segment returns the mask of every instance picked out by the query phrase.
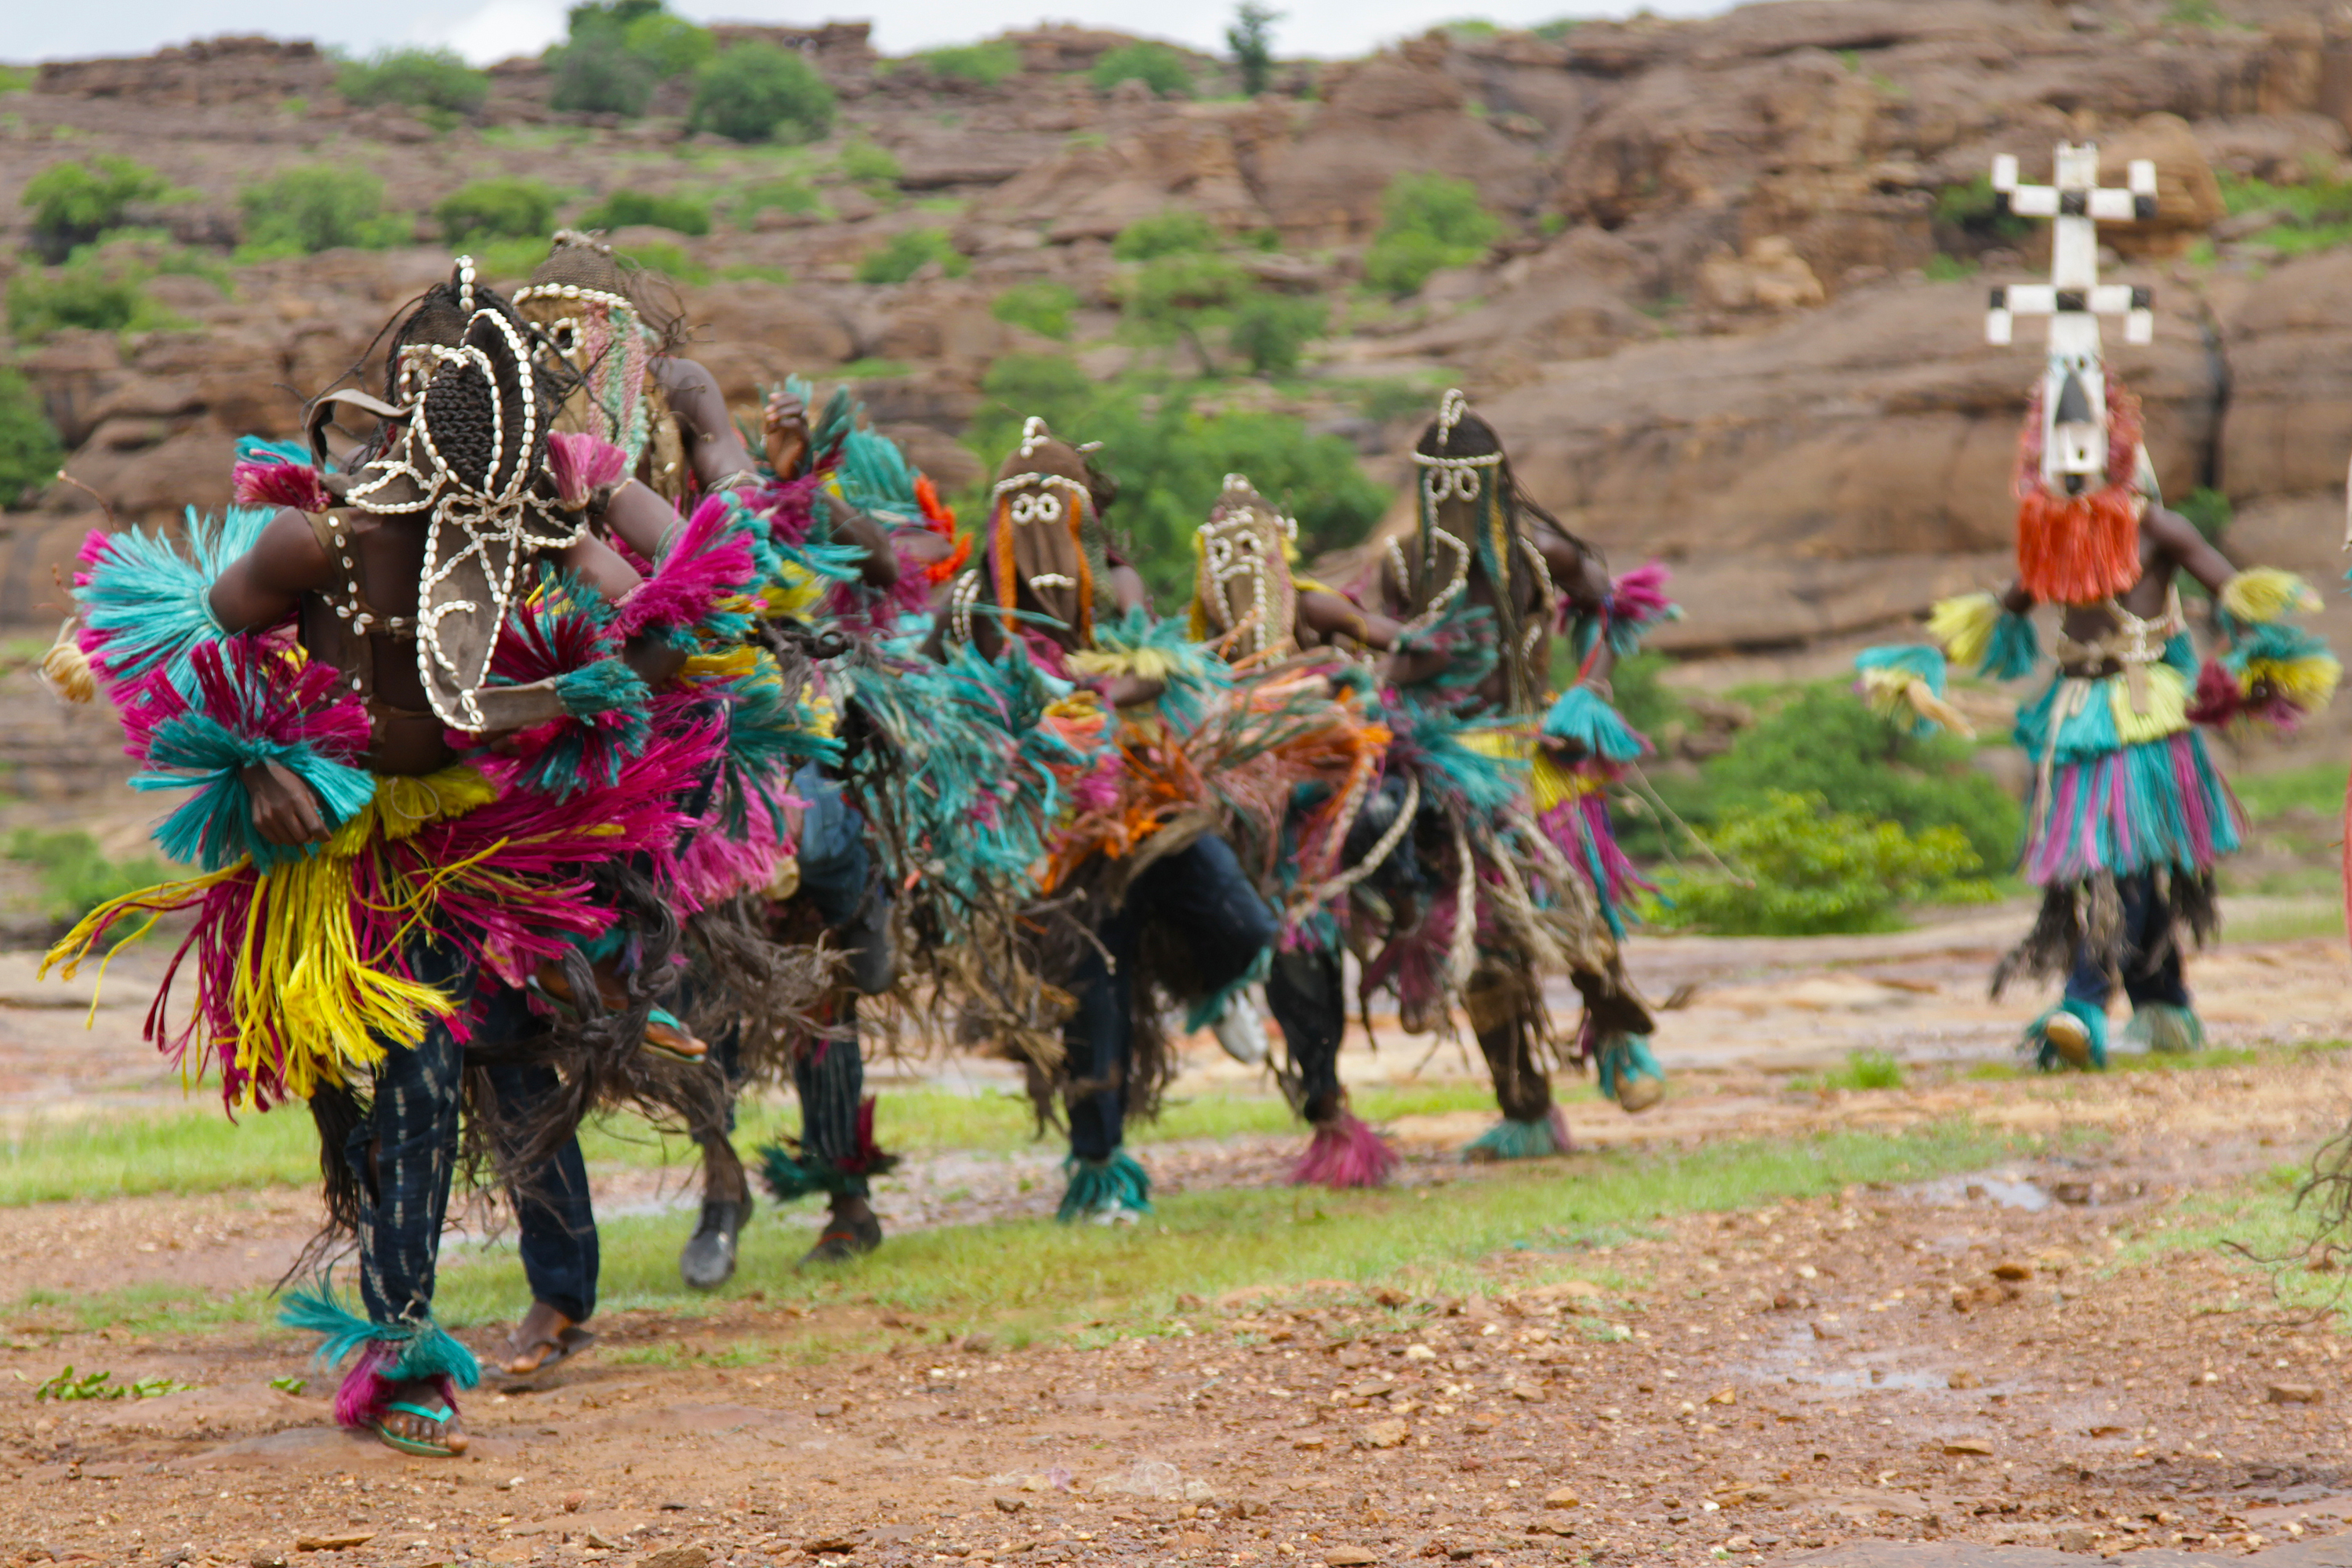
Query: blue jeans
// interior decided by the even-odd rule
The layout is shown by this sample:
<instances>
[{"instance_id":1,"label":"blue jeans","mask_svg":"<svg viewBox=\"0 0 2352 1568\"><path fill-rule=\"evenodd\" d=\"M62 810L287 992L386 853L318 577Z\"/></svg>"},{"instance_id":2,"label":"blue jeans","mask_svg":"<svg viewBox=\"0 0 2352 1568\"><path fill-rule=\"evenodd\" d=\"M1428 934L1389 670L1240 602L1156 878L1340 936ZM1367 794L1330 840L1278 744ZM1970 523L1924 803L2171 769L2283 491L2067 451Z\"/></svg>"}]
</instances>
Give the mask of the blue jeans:
<instances>
[{"instance_id":1,"label":"blue jeans","mask_svg":"<svg viewBox=\"0 0 2352 1568\"><path fill-rule=\"evenodd\" d=\"M2156 870L2148 868L2116 879L2122 909L2123 954L2118 967L2125 993L2135 1011L2151 1003L2188 1008L2190 1005L2169 906L2158 889ZM2086 951L2080 954L2064 987L2064 995L2104 1011L2114 989L2110 975L2096 956ZM2161 957L2151 963L2150 955L2161 952Z\"/></svg>"},{"instance_id":2,"label":"blue jeans","mask_svg":"<svg viewBox=\"0 0 2352 1568\"><path fill-rule=\"evenodd\" d=\"M367 1114L351 1133L341 1154L356 1176L360 1192L360 1293L370 1319L377 1323L416 1322L430 1317L440 1243L458 1147L463 1050L447 1022L436 1019L418 1040L383 1039L386 1053L376 1071ZM408 952L411 972L421 982L439 987L463 1006L473 1000L478 981L454 951L419 942ZM504 989L491 997L474 1033L484 1041L511 1036L521 1023L520 995Z\"/></svg>"},{"instance_id":3,"label":"blue jeans","mask_svg":"<svg viewBox=\"0 0 2352 1568\"><path fill-rule=\"evenodd\" d=\"M1071 985L1077 1008L1064 1031L1070 1077L1105 1086L1072 1097L1067 1108L1073 1153L1085 1161L1107 1160L1120 1145L1128 1104L1127 1084L1132 1052L1132 977L1143 923L1155 920L1181 933L1191 949L1200 982L1212 994L1241 978L1277 937L1276 920L1242 869L1231 847L1220 837L1205 837L1148 868L1129 889L1127 899L1097 932L1101 951L1090 946Z\"/></svg>"}]
</instances>

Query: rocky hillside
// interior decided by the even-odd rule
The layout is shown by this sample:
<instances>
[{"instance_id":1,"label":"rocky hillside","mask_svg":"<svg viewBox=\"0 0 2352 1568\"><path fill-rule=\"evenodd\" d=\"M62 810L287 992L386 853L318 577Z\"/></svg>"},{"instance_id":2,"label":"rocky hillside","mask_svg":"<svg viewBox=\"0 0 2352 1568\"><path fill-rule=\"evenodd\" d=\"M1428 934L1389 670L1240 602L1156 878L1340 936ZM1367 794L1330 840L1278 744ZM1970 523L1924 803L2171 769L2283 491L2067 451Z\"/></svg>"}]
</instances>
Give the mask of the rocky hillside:
<instances>
[{"instance_id":1,"label":"rocky hillside","mask_svg":"<svg viewBox=\"0 0 2352 1568\"><path fill-rule=\"evenodd\" d=\"M0 265L31 270L25 184L56 161L119 153L154 166L182 193L143 217L212 266L146 284L169 323L134 331L60 329L11 349L71 453L68 469L127 521L224 501L235 435L293 429L302 399L362 361L386 315L448 265L434 207L469 180L526 174L562 192L567 218L618 190L688 196L719 215L708 235L625 229L618 242L677 260L703 357L743 407L786 372L846 377L951 490L981 473L960 442L1005 355L1066 353L1106 385L1185 361L1120 326L1135 268L1111 244L1132 223L1176 208L1205 216L1259 289L1328 302L1327 326L1296 374L1225 377L1193 392L1200 405L1288 414L1348 440L1383 485L1438 388L1461 384L1507 434L1530 489L1622 562L1657 554L1677 564L1685 649L1789 646L1888 621L1996 572L2008 535L2007 469L2034 351L1980 344L1985 284L2032 275L2042 242L1994 211L1980 179L2000 151L2044 174L2056 140L2095 138L2110 159L2154 157L2164 194L2156 223L2111 232L2116 278L2155 286L2158 340L2115 356L2147 404L2167 493L2221 492L2248 552L2305 566L2333 560L2352 425L2352 23L2318 0L1783 0L1704 21L1593 22L1532 35L1454 26L1362 61L1279 68L1269 92L1243 100L1216 63L1197 60L1199 98L1159 99L1138 81L1098 90L1087 68L1124 38L1064 28L1012 36L1020 67L989 83L874 55L862 25L758 30L817 63L841 100L833 134L806 148L748 147L688 132L675 86L634 121L553 111L542 61L502 64L480 110L459 121L344 104L331 63L304 43L232 38L142 58L50 64L0 104ZM284 170L323 163L373 174L411 244L235 265L244 189ZM1492 245L1398 299L1364 282L1391 181L1411 171L1468 181L1501 227ZM0 622L38 621L54 597L48 569L95 513L87 490L58 484L13 515ZM901 283L858 282L860 266L898 235L929 228L953 245ZM1006 292L1045 282L1070 290L1066 342L1001 318Z\"/></svg>"}]
</instances>

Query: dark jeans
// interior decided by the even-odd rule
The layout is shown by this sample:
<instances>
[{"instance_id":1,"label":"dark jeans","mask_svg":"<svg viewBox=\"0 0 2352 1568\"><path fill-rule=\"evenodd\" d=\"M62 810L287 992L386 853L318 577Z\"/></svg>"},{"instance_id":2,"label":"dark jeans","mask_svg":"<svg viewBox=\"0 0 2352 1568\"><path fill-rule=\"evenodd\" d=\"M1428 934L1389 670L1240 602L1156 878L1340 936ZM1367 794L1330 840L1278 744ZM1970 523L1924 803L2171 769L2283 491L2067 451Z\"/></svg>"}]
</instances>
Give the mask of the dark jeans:
<instances>
[{"instance_id":1,"label":"dark jeans","mask_svg":"<svg viewBox=\"0 0 2352 1568\"><path fill-rule=\"evenodd\" d=\"M1077 1009L1064 1032L1071 1076L1106 1086L1072 1098L1068 1110L1072 1152L1084 1161L1107 1160L1122 1142L1132 1037L1132 977L1143 923L1156 920L1180 934L1191 949L1200 983L1212 993L1241 978L1278 934L1276 918L1243 871L1232 848L1221 837L1206 837L1149 867L1130 889L1126 900L1097 932L1103 952L1090 947L1071 985Z\"/></svg>"},{"instance_id":2,"label":"dark jeans","mask_svg":"<svg viewBox=\"0 0 2352 1568\"><path fill-rule=\"evenodd\" d=\"M2187 1008L2190 1003L2168 903L2158 889L2156 871L2147 869L2116 879L2122 909L2123 953L2119 967L2125 993L2135 1010L2152 1003ZM2096 957L2085 952L2079 957L2065 986L2064 996L2104 1010L2114 989L2107 971ZM2151 963L2151 955L2162 955Z\"/></svg>"},{"instance_id":3,"label":"dark jeans","mask_svg":"<svg viewBox=\"0 0 2352 1568\"><path fill-rule=\"evenodd\" d=\"M1346 1023L1346 1005L1341 961L1337 951L1318 945L1277 952L1273 961L1265 987L1268 1007L1282 1030L1290 1064L1297 1075L1308 1118L1322 1119L1337 1109L1340 1087L1337 1062Z\"/></svg>"},{"instance_id":4,"label":"dark jeans","mask_svg":"<svg viewBox=\"0 0 2352 1568\"><path fill-rule=\"evenodd\" d=\"M387 1051L374 1076L369 1114L352 1132L342 1154L357 1177L362 1195L359 1242L362 1300L372 1321L381 1324L422 1321L430 1316L440 1243L458 1145L463 1050L447 1023L436 1019L418 1041L383 1040ZM441 987L462 1005L472 1001L478 980L454 951L420 943L408 953L412 974L421 982ZM523 1006L520 994L502 989L490 998L474 1032L479 1040L503 1039L517 1030Z\"/></svg>"},{"instance_id":5,"label":"dark jeans","mask_svg":"<svg viewBox=\"0 0 2352 1568\"><path fill-rule=\"evenodd\" d=\"M572 1321L583 1321L593 1314L600 1268L599 1242L584 1163L575 1132L552 1159L531 1174L528 1184L509 1184L509 1195L518 1215L518 1251L534 1300L546 1302ZM535 1121L538 1110L561 1087L553 1068L539 1064L496 1064L488 1068L504 1125Z\"/></svg>"}]
</instances>

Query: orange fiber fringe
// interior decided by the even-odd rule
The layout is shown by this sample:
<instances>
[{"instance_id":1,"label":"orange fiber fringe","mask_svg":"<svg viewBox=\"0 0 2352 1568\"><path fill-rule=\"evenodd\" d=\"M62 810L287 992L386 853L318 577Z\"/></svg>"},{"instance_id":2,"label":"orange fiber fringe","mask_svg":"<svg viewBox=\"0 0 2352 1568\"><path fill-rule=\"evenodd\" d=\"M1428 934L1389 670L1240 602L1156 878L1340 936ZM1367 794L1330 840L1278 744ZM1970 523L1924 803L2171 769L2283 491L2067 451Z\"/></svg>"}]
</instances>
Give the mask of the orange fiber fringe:
<instances>
[{"instance_id":1,"label":"orange fiber fringe","mask_svg":"<svg viewBox=\"0 0 2352 1568\"><path fill-rule=\"evenodd\" d=\"M2108 383L2108 483L2095 492L2075 497L2050 491L2042 480L2042 392L2038 386L2031 399L2020 446L2013 489L2018 499L2017 558L2021 585L2040 602L2064 604L2093 604L2126 592L2142 574L2137 529L2141 502L2137 487L2137 450L2144 425L2139 402L2111 377Z\"/></svg>"}]
</instances>

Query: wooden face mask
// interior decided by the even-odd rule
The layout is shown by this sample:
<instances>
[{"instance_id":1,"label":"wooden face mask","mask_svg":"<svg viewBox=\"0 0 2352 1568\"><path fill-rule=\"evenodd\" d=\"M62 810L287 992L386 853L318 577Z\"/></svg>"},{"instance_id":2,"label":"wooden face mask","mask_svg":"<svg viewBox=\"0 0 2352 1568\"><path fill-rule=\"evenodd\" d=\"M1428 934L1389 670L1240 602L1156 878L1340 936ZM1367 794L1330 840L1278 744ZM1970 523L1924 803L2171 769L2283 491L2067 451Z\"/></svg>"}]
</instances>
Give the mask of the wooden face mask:
<instances>
[{"instance_id":1,"label":"wooden face mask","mask_svg":"<svg viewBox=\"0 0 2352 1568\"><path fill-rule=\"evenodd\" d=\"M1082 543L1092 500L1083 479L1084 465L1075 449L1051 437L1042 420L1031 418L1025 426L1022 446L1005 462L993 490L989 529L989 568L994 597L1003 615L1007 637L1016 637L1024 622L1016 610L1066 647L1076 649L1091 646L1094 628L1095 573Z\"/></svg>"},{"instance_id":2,"label":"wooden face mask","mask_svg":"<svg viewBox=\"0 0 2352 1568\"><path fill-rule=\"evenodd\" d=\"M1258 494L1246 478L1229 474L1208 521L1196 531L1196 634L1229 637L1228 658L1289 651L1293 643L1296 592L1287 557L1297 526Z\"/></svg>"}]
</instances>

